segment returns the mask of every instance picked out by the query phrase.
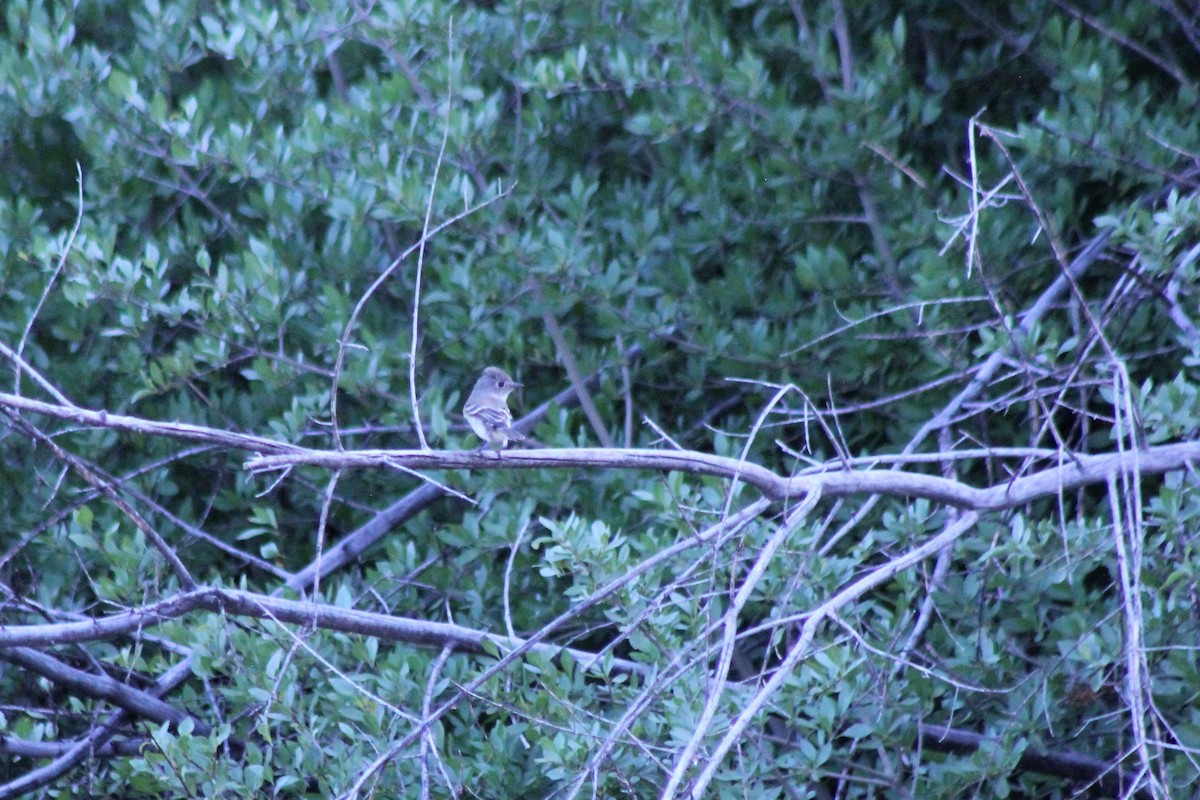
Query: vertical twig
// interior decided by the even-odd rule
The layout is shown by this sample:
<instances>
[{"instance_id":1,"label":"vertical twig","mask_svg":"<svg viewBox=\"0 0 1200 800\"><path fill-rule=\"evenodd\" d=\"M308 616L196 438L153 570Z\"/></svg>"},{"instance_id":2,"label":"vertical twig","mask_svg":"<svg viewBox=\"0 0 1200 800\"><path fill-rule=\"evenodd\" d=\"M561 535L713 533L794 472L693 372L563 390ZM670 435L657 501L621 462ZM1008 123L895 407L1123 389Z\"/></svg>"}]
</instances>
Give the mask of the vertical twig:
<instances>
[{"instance_id":1,"label":"vertical twig","mask_svg":"<svg viewBox=\"0 0 1200 800\"><path fill-rule=\"evenodd\" d=\"M949 546L938 554L932 575L926 582L925 596L922 600L916 621L908 637L899 651L900 659L906 659L922 640L932 619L935 608L934 594L943 585L951 564L953 547ZM941 453L950 454L953 449L949 427L944 427L938 433L938 448ZM942 464L943 477L953 479L958 478L953 460L947 458ZM954 509L947 509L947 520L952 523L960 513ZM896 660L892 675L898 674L902 667L901 660Z\"/></svg>"},{"instance_id":2,"label":"vertical twig","mask_svg":"<svg viewBox=\"0 0 1200 800\"><path fill-rule=\"evenodd\" d=\"M74 226L56 266L24 329L15 351L14 368L14 394L21 395L21 373L22 355L33 325L65 265L65 262L80 228L84 210L81 166L77 161L78 209Z\"/></svg>"},{"instance_id":3,"label":"vertical twig","mask_svg":"<svg viewBox=\"0 0 1200 800\"><path fill-rule=\"evenodd\" d=\"M453 98L453 59L452 38L453 34L451 17L448 35L448 67L446 108L443 135L435 165L429 192L418 254L414 291L410 346L409 369L409 390L414 424L421 450L429 449L423 430L416 388L416 368L419 326L419 311L424 258L437 183L449 136L450 121Z\"/></svg>"},{"instance_id":4,"label":"vertical twig","mask_svg":"<svg viewBox=\"0 0 1200 800\"><path fill-rule=\"evenodd\" d=\"M531 521L527 518L519 530L516 538L511 548L504 576L503 598L504 612L504 619L508 636L513 640L517 638L512 619L510 598L511 578L516 556L519 551L520 545Z\"/></svg>"},{"instance_id":5,"label":"vertical twig","mask_svg":"<svg viewBox=\"0 0 1200 800\"><path fill-rule=\"evenodd\" d=\"M834 0L833 4L834 12L834 31L839 51L839 60L843 91L850 92L854 89L853 64L853 58L849 31L848 19L845 7L841 0Z\"/></svg>"},{"instance_id":6,"label":"vertical twig","mask_svg":"<svg viewBox=\"0 0 1200 800\"><path fill-rule=\"evenodd\" d=\"M339 340L331 384L330 413L335 447L339 450L343 449L338 418L338 390L345 361L345 353L349 345L349 338L367 302L384 282L394 274L402 263L426 241L470 215L505 197L512 190L511 186L506 189L502 188L493 196L468 208L433 227L415 243L407 248L374 280L356 304Z\"/></svg>"},{"instance_id":7,"label":"vertical twig","mask_svg":"<svg viewBox=\"0 0 1200 800\"><path fill-rule=\"evenodd\" d=\"M967 238L967 278L971 277L973 267L980 256L978 249L978 236L979 220L981 211L980 200L979 176L976 149L976 129L978 125L978 119L985 109L980 109L968 122L967 132L969 153L968 163L970 168L971 181L970 190L970 232Z\"/></svg>"},{"instance_id":8,"label":"vertical twig","mask_svg":"<svg viewBox=\"0 0 1200 800\"><path fill-rule=\"evenodd\" d=\"M315 546L315 556L314 561L319 565L322 559L324 552L329 515L338 481L341 474L341 470L333 470L330 476L322 502L319 518ZM314 604L318 601L320 588L321 571L319 566L312 584L311 595Z\"/></svg>"},{"instance_id":9,"label":"vertical twig","mask_svg":"<svg viewBox=\"0 0 1200 800\"><path fill-rule=\"evenodd\" d=\"M628 449L633 447L633 430L632 426L633 414L633 405L630 373L626 351L621 334L617 334L616 340L621 359L620 364L620 369L622 381L622 392L624 400L624 447Z\"/></svg>"},{"instance_id":10,"label":"vertical twig","mask_svg":"<svg viewBox=\"0 0 1200 800\"><path fill-rule=\"evenodd\" d=\"M1141 773L1147 781L1149 790L1155 798L1167 798L1165 787L1156 778L1146 730L1147 699L1152 697L1147 671L1143 631L1144 610L1141 599L1142 534L1143 530L1142 505L1135 411L1128 374L1123 362L1113 362L1114 422L1118 451L1132 453L1133 470L1108 475L1108 492L1124 614L1125 640L1122 654L1125 665L1125 693L1133 739L1133 749L1138 755Z\"/></svg>"},{"instance_id":11,"label":"vertical twig","mask_svg":"<svg viewBox=\"0 0 1200 800\"><path fill-rule=\"evenodd\" d=\"M430 796L430 787L428 761L432 757L437 765L448 790L454 795L454 784L449 775L443 761L438 753L432 725L423 732L420 745L421 800L427 800ZM429 714L437 684L440 678L443 667L454 651L451 646L445 645L431 667L422 701L422 718Z\"/></svg>"}]
</instances>

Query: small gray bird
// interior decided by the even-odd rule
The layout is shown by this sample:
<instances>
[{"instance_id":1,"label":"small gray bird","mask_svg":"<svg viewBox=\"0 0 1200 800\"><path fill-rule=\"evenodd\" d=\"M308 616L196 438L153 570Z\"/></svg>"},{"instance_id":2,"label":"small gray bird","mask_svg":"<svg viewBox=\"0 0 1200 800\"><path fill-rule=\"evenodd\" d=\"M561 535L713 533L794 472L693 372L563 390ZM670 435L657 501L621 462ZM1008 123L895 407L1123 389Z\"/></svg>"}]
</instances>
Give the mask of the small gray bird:
<instances>
[{"instance_id":1,"label":"small gray bird","mask_svg":"<svg viewBox=\"0 0 1200 800\"><path fill-rule=\"evenodd\" d=\"M499 456L499 451L508 445L508 441L523 441L525 436L511 427L512 415L507 405L507 397L517 387L522 386L497 367L486 367L476 382L463 408L463 413L472 430L484 441L479 448L480 453L489 443Z\"/></svg>"}]
</instances>

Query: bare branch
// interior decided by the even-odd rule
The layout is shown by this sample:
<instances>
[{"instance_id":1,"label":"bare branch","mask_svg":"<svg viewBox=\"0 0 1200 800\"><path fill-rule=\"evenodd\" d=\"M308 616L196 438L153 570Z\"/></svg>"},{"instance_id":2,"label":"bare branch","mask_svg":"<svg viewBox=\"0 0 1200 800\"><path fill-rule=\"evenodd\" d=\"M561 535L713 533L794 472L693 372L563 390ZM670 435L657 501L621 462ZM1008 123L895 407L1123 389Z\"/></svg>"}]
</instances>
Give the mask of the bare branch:
<instances>
[{"instance_id":1,"label":"bare branch","mask_svg":"<svg viewBox=\"0 0 1200 800\"><path fill-rule=\"evenodd\" d=\"M82 168L77 161L78 208L74 226L66 242L57 264L27 322L12 359L14 363L14 393L20 394L22 365L24 365L23 352L34 324L65 264L81 225L84 212Z\"/></svg>"},{"instance_id":2,"label":"bare branch","mask_svg":"<svg viewBox=\"0 0 1200 800\"><path fill-rule=\"evenodd\" d=\"M1144 800L1151 800L1151 793L1144 789L1132 790L1133 782L1110 763L1069 750L1042 751L1030 748L1023 753L1018 762L1018 768L1056 776L1093 782L1098 789L1107 794ZM918 721L918 735L922 746L938 752L965 754L972 753L986 746L995 746L996 739L981 734Z\"/></svg>"},{"instance_id":3,"label":"bare branch","mask_svg":"<svg viewBox=\"0 0 1200 800\"><path fill-rule=\"evenodd\" d=\"M265 453L301 452L303 448L265 437L231 432L220 429L178 422L158 422L135 417L85 409L70 405L58 405L25 398L12 394L0 393L0 407L37 413L73 422L87 427L111 429L135 433L161 436L183 440L211 443L238 450Z\"/></svg>"},{"instance_id":4,"label":"bare branch","mask_svg":"<svg viewBox=\"0 0 1200 800\"><path fill-rule=\"evenodd\" d=\"M505 197L512 190L511 186L507 189L502 189L489 198L463 211L444 221L422 235L418 241L403 251L372 283L359 299L348 320L339 341L331 388L330 411L333 427L335 445L341 446L338 416L338 390L345 360L345 352L349 344L349 338L367 302L384 282L390 278L407 258L413 253L424 247L426 241L465 218Z\"/></svg>"},{"instance_id":5,"label":"bare branch","mask_svg":"<svg viewBox=\"0 0 1200 800\"><path fill-rule=\"evenodd\" d=\"M92 727L83 739L79 740L49 763L22 775L7 783L0 785L0 800L18 797L52 782L72 769L111 739L119 727L128 718L128 712L122 709L109 716L107 720ZM191 658L188 657L162 675L148 692L155 696L160 696L176 687L191 675Z\"/></svg>"},{"instance_id":6,"label":"bare branch","mask_svg":"<svg viewBox=\"0 0 1200 800\"><path fill-rule=\"evenodd\" d=\"M0 647L0 658L29 670L70 691L92 698L105 700L135 715L159 723L177 725L187 719L193 719L197 735L206 736L212 731L207 724L152 696L105 675L90 673L71 667L51 656L27 647Z\"/></svg>"},{"instance_id":7,"label":"bare branch","mask_svg":"<svg viewBox=\"0 0 1200 800\"><path fill-rule=\"evenodd\" d=\"M266 438L181 423L164 423L52 404L0 392L0 406L41 413L90 426L222 444L239 449L272 454L252 457L246 467L255 473L303 465L337 469L371 468L446 469L521 469L586 467L666 470L744 480L773 500L801 496L820 483L823 496L834 497L866 493L924 498L979 512L1008 508L1063 491L1105 481L1110 473L1153 475L1180 469L1200 455L1200 442L1184 442L1119 453L1069 456L1070 462L984 489L935 476L891 470L831 471L809 470L788 478L755 464L699 452L634 449L576 448L511 451L499 456L471 451L402 451L374 450L337 452L313 450ZM530 416L515 425L531 427ZM432 498L441 494L441 488L434 486Z\"/></svg>"},{"instance_id":8,"label":"bare branch","mask_svg":"<svg viewBox=\"0 0 1200 800\"><path fill-rule=\"evenodd\" d=\"M459 651L481 654L497 650L534 651L553 657L565 652L590 669L599 666L595 655L581 650L534 643L527 639L515 639L457 625L344 608L317 602L288 600L239 590L204 587L147 605L94 620L26 625L10 625L0 628L0 649L14 647L37 647L94 641L134 634L140 630L197 611L217 612L346 632L428 647L450 647ZM648 666L621 659L613 659L613 668L623 672L644 673Z\"/></svg>"},{"instance_id":9,"label":"bare branch","mask_svg":"<svg viewBox=\"0 0 1200 800\"><path fill-rule=\"evenodd\" d=\"M34 759L49 759L58 757L70 751L75 745L70 742L57 742L35 741L5 735L0 737L0 753ZM140 755L147 742L145 739L122 739L93 748L87 755L98 758L127 757Z\"/></svg>"},{"instance_id":10,"label":"bare branch","mask_svg":"<svg viewBox=\"0 0 1200 800\"><path fill-rule=\"evenodd\" d=\"M312 585L317 575L326 575L348 564L404 521L414 516L444 494L440 487L428 483L411 492L383 510L367 522L344 537L327 551L321 560L313 562L293 575L279 591L286 589L301 591ZM552 406L565 406L577 401L578 396L574 387L568 387L538 406L513 424L514 428L528 435L548 413ZM625 359L632 359L641 353L640 345L633 345L621 355ZM598 370L587 379L588 385L599 378Z\"/></svg>"},{"instance_id":11,"label":"bare branch","mask_svg":"<svg viewBox=\"0 0 1200 800\"><path fill-rule=\"evenodd\" d=\"M893 470L806 470L793 477L781 476L757 464L695 451L665 451L641 449L570 448L511 451L501 457L469 451L413 451L373 450L336 452L311 450L251 458L245 466L254 473L296 466L316 466L332 469L378 468L400 463L414 469L561 469L582 467L674 471L746 481L772 500L800 497L819 488L824 498L868 494L923 498L979 512L1010 508L1076 488L1105 482L1110 474L1148 476L1183 469L1200 456L1200 440L1179 443L1097 455L1065 453L1065 463L982 489L939 476Z\"/></svg>"},{"instance_id":12,"label":"bare branch","mask_svg":"<svg viewBox=\"0 0 1200 800\"><path fill-rule=\"evenodd\" d=\"M410 402L414 425L421 449L428 449L420 414L416 384L416 368L419 334L420 303L426 246L430 237L429 230L437 184L449 137L453 92L453 71L449 71L447 81L446 115L442 137L431 178L418 252L413 294L413 308L411 320L410 348L408 369ZM447 63L453 63L453 23L451 18L448 34L448 46Z\"/></svg>"},{"instance_id":13,"label":"bare branch","mask_svg":"<svg viewBox=\"0 0 1200 800\"><path fill-rule=\"evenodd\" d=\"M30 424L19 415L5 409L4 411L27 435L45 445L60 459L81 475L92 488L109 499L151 542L167 562L184 586L189 589L195 588L196 584L190 573L174 550L150 523L141 514L122 498L110 484L99 476L80 458L62 448L49 436Z\"/></svg>"}]
</instances>

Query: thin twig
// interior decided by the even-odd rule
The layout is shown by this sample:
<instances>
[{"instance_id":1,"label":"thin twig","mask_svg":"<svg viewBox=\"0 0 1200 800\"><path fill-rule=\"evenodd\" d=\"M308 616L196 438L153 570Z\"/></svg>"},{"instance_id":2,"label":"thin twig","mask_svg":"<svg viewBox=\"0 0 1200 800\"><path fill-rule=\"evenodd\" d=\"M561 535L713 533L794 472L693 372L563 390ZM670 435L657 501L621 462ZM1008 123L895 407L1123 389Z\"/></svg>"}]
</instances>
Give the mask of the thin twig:
<instances>
[{"instance_id":1,"label":"thin twig","mask_svg":"<svg viewBox=\"0 0 1200 800\"><path fill-rule=\"evenodd\" d=\"M633 405L631 379L628 360L624 355L626 351L621 334L617 334L616 339L618 350L621 354L620 367L622 382L622 393L624 401L624 447L629 448L633 447Z\"/></svg>"},{"instance_id":2,"label":"thin twig","mask_svg":"<svg viewBox=\"0 0 1200 800\"><path fill-rule=\"evenodd\" d=\"M692 765L694 757L710 728L726 683L738 632L738 618L778 549L813 508L819 498L819 493L813 492L782 521L760 551L752 567L743 581L722 619L723 638L716 668L704 706L688 741L675 757L675 766L661 795L666 800L674 796L687 771Z\"/></svg>"},{"instance_id":3,"label":"thin twig","mask_svg":"<svg viewBox=\"0 0 1200 800\"><path fill-rule=\"evenodd\" d=\"M2 342L0 342L0 355L6 358L14 364L14 368L18 371L24 371L40 387L60 403L65 406L74 407L74 403L15 352ZM17 394L21 393L18 386Z\"/></svg>"},{"instance_id":4,"label":"thin twig","mask_svg":"<svg viewBox=\"0 0 1200 800\"><path fill-rule=\"evenodd\" d=\"M511 576L517 554L524 536L530 524L530 519L526 518L518 531L516 538L512 544L504 575L503 595L504 619L507 633L511 639L516 639L516 634L512 619L510 598L511 588Z\"/></svg>"},{"instance_id":5,"label":"thin twig","mask_svg":"<svg viewBox=\"0 0 1200 800\"><path fill-rule=\"evenodd\" d=\"M419 241L408 247L374 280L357 302L347 322L339 341L331 385L330 413L335 445L339 450L342 446L338 413L338 389L345 360L345 352L349 345L349 338L367 302L384 282L390 278L407 258L423 246L425 242L467 217L507 196L513 190L511 185L508 189L501 189L493 196L472 206L442 222L420 237Z\"/></svg>"},{"instance_id":6,"label":"thin twig","mask_svg":"<svg viewBox=\"0 0 1200 800\"><path fill-rule=\"evenodd\" d=\"M619 591L645 573L657 567L679 553L712 540L723 532L740 528L754 519L771 504L769 500L761 499L699 534L668 547L641 562L592 593L589 597L573 606L552 620L518 646L508 652L494 664L477 676L431 713L423 715L421 724L398 741L363 770L362 775L374 774L422 736L426 730L450 711L462 700L475 692L526 652L538 646L542 640L561 628L565 624ZM585 668L596 666L597 661L580 663ZM353 797L350 793L343 793L339 798Z\"/></svg>"},{"instance_id":7,"label":"thin twig","mask_svg":"<svg viewBox=\"0 0 1200 800\"><path fill-rule=\"evenodd\" d=\"M138 529L151 541L173 570L183 586L188 589L195 589L197 585L185 566L173 549L145 518L124 500L109 483L96 474L82 459L70 453L60 446L50 437L10 410L2 409L4 413L29 436L44 444L60 459L72 467L94 489L106 497L131 520Z\"/></svg>"},{"instance_id":8,"label":"thin twig","mask_svg":"<svg viewBox=\"0 0 1200 800\"><path fill-rule=\"evenodd\" d=\"M443 133L430 184L418 253L414 290L411 326L409 368L409 385L410 401L414 424L421 449L429 449L423 430L416 387L416 371L419 329L419 313L424 260L437 183L448 142L453 98L453 70L448 70L447 83L446 116ZM452 31L452 18L448 35L448 45L447 64L453 64Z\"/></svg>"},{"instance_id":9,"label":"thin twig","mask_svg":"<svg viewBox=\"0 0 1200 800\"><path fill-rule=\"evenodd\" d=\"M643 416L643 422L648 426L663 440L679 451L684 451L685 448L657 424L654 420L647 416Z\"/></svg>"},{"instance_id":10,"label":"thin twig","mask_svg":"<svg viewBox=\"0 0 1200 800\"><path fill-rule=\"evenodd\" d=\"M430 727L421 739L420 749L421 793L422 800L428 800L430 793L428 762L430 756L435 760L447 789L453 797L455 785L438 751L436 740ZM429 713L436 687L440 679L442 670L453 651L451 647L443 647L437 658L432 665L422 700L422 719Z\"/></svg>"},{"instance_id":11,"label":"thin twig","mask_svg":"<svg viewBox=\"0 0 1200 800\"><path fill-rule=\"evenodd\" d=\"M707 754L700 774L690 787L690 796L698 797L702 796L729 752L740 739L745 730L769 700L792 675L799 664L810 652L817 631L831 615L868 592L913 565L944 549L973 527L979 515L969 511L932 539L900 556L872 569L814 609L802 627L800 634L775 672L752 696L738 715L730 722L725 734L711 753Z\"/></svg>"},{"instance_id":12,"label":"thin twig","mask_svg":"<svg viewBox=\"0 0 1200 800\"><path fill-rule=\"evenodd\" d=\"M33 326L41 310L64 267L80 227L84 212L82 173L81 165L77 162L78 207L74 226L70 234L56 266L27 322L14 354L14 393L19 395L21 391L21 371L20 366L23 362L22 355Z\"/></svg>"}]
</instances>

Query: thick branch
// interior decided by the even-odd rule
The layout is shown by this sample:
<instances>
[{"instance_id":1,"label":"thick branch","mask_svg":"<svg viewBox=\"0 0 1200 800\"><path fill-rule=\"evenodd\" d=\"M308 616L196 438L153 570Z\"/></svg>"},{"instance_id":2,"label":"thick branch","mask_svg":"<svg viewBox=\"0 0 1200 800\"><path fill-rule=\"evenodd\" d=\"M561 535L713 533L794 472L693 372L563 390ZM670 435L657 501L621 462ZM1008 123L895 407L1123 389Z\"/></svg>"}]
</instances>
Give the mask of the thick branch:
<instances>
[{"instance_id":1,"label":"thick branch","mask_svg":"<svg viewBox=\"0 0 1200 800\"><path fill-rule=\"evenodd\" d=\"M158 723L169 723L174 726L189 718L188 714L149 694L129 686L106 675L91 673L73 668L48 655L26 647L0 647L0 659L7 660L44 677L59 686L88 697L105 700L131 713ZM207 736L212 730L206 723L193 718L197 734ZM91 622L75 623L90 626Z\"/></svg>"},{"instance_id":2,"label":"thick branch","mask_svg":"<svg viewBox=\"0 0 1200 800\"><path fill-rule=\"evenodd\" d=\"M991 511L1009 508L1087 485L1104 482L1110 474L1155 475L1183 468L1200 457L1200 440L1099 455L1063 455L1062 464L989 487L980 488L938 476L894 470L806 471L792 477L782 476L756 464L699 452L633 449L581 448L543 449L505 452L500 456L469 451L393 451L381 450L343 451L293 450L285 454L254 457L246 465L253 473L304 465L335 469L403 467L409 469L554 469L575 468L643 469L685 472L745 481L773 500L804 496L819 486L824 497L872 494L923 498L974 511Z\"/></svg>"},{"instance_id":3,"label":"thick branch","mask_svg":"<svg viewBox=\"0 0 1200 800\"><path fill-rule=\"evenodd\" d=\"M1127 798L1133 785L1128 776L1122 776L1113 764L1069 750L1042 751L1031 747L1022 754L1018 762L1018 768L1044 774L1091 782L1103 793ZM982 734L926 723L918 723L918 733L922 746L934 751L958 754L971 754L985 746L997 744L997 740ZM1135 798L1150 798L1150 793L1143 788L1132 793Z\"/></svg>"},{"instance_id":4,"label":"thick branch","mask_svg":"<svg viewBox=\"0 0 1200 800\"><path fill-rule=\"evenodd\" d=\"M471 451L326 451L309 449L265 437L234 433L185 423L160 422L32 400L0 392L0 406L48 415L87 426L213 443L258 454L247 462L247 468L256 472L306 465L335 469L372 468L435 469L489 469L597 468L667 470L742 480L758 488L767 498L782 499L803 496L820 484L823 496L840 497L866 493L921 498L976 511L1001 510L1106 480L1110 474L1155 475L1179 469L1200 457L1200 442L1191 441L1136 450L1096 455L1063 454L1061 464L989 487L980 488L937 476L895 470L827 471L822 467L785 477L755 463L693 451L575 448L508 451L499 456ZM528 428L535 414L530 415L516 426Z\"/></svg>"},{"instance_id":5,"label":"thick branch","mask_svg":"<svg viewBox=\"0 0 1200 800\"><path fill-rule=\"evenodd\" d=\"M7 755L37 759L46 759L60 757L73 749L76 743L66 742L52 742L28 740L0 734L0 752ZM99 758L127 757L140 755L148 740L144 739L125 739L117 741L112 741L98 746L89 751L89 756Z\"/></svg>"},{"instance_id":6,"label":"thick branch","mask_svg":"<svg viewBox=\"0 0 1200 800\"><path fill-rule=\"evenodd\" d=\"M294 624L310 624L320 628L377 637L381 639L439 648L448 646L456 650L480 654L522 647L526 641L462 626L349 609L308 601L295 601L242 591L208 587L180 594L165 600L99 619L77 622L0 626L0 649L19 647L39 647L93 641L133 634L147 627L200 610L265 619ZM598 660L593 653L546 644L538 644L529 649L554 657L566 652L582 665L595 665ZM645 673L647 666L621 659L612 659L613 669L623 672Z\"/></svg>"},{"instance_id":7,"label":"thick branch","mask_svg":"<svg viewBox=\"0 0 1200 800\"><path fill-rule=\"evenodd\" d=\"M348 534L305 567L286 580L286 589L302 592L312 585L319 577L330 574L346 565L393 530L445 494L437 485L425 483L381 511L357 529ZM539 422L547 416L551 407L565 407L579 400L574 386L569 386L530 411L514 423L513 427L524 434L530 434ZM642 353L640 345L633 345L621 354L626 362ZM601 371L596 371L585 380L585 386L590 385L599 379Z\"/></svg>"},{"instance_id":8,"label":"thick branch","mask_svg":"<svg viewBox=\"0 0 1200 800\"><path fill-rule=\"evenodd\" d=\"M86 735L61 752L49 763L32 770L0 786L0 800L18 797L47 785L76 767L85 760L92 757L93 751L104 746L130 715L124 708L112 713L105 721L93 725ZM160 696L173 689L191 675L191 656L168 670L148 690L149 695Z\"/></svg>"}]
</instances>

